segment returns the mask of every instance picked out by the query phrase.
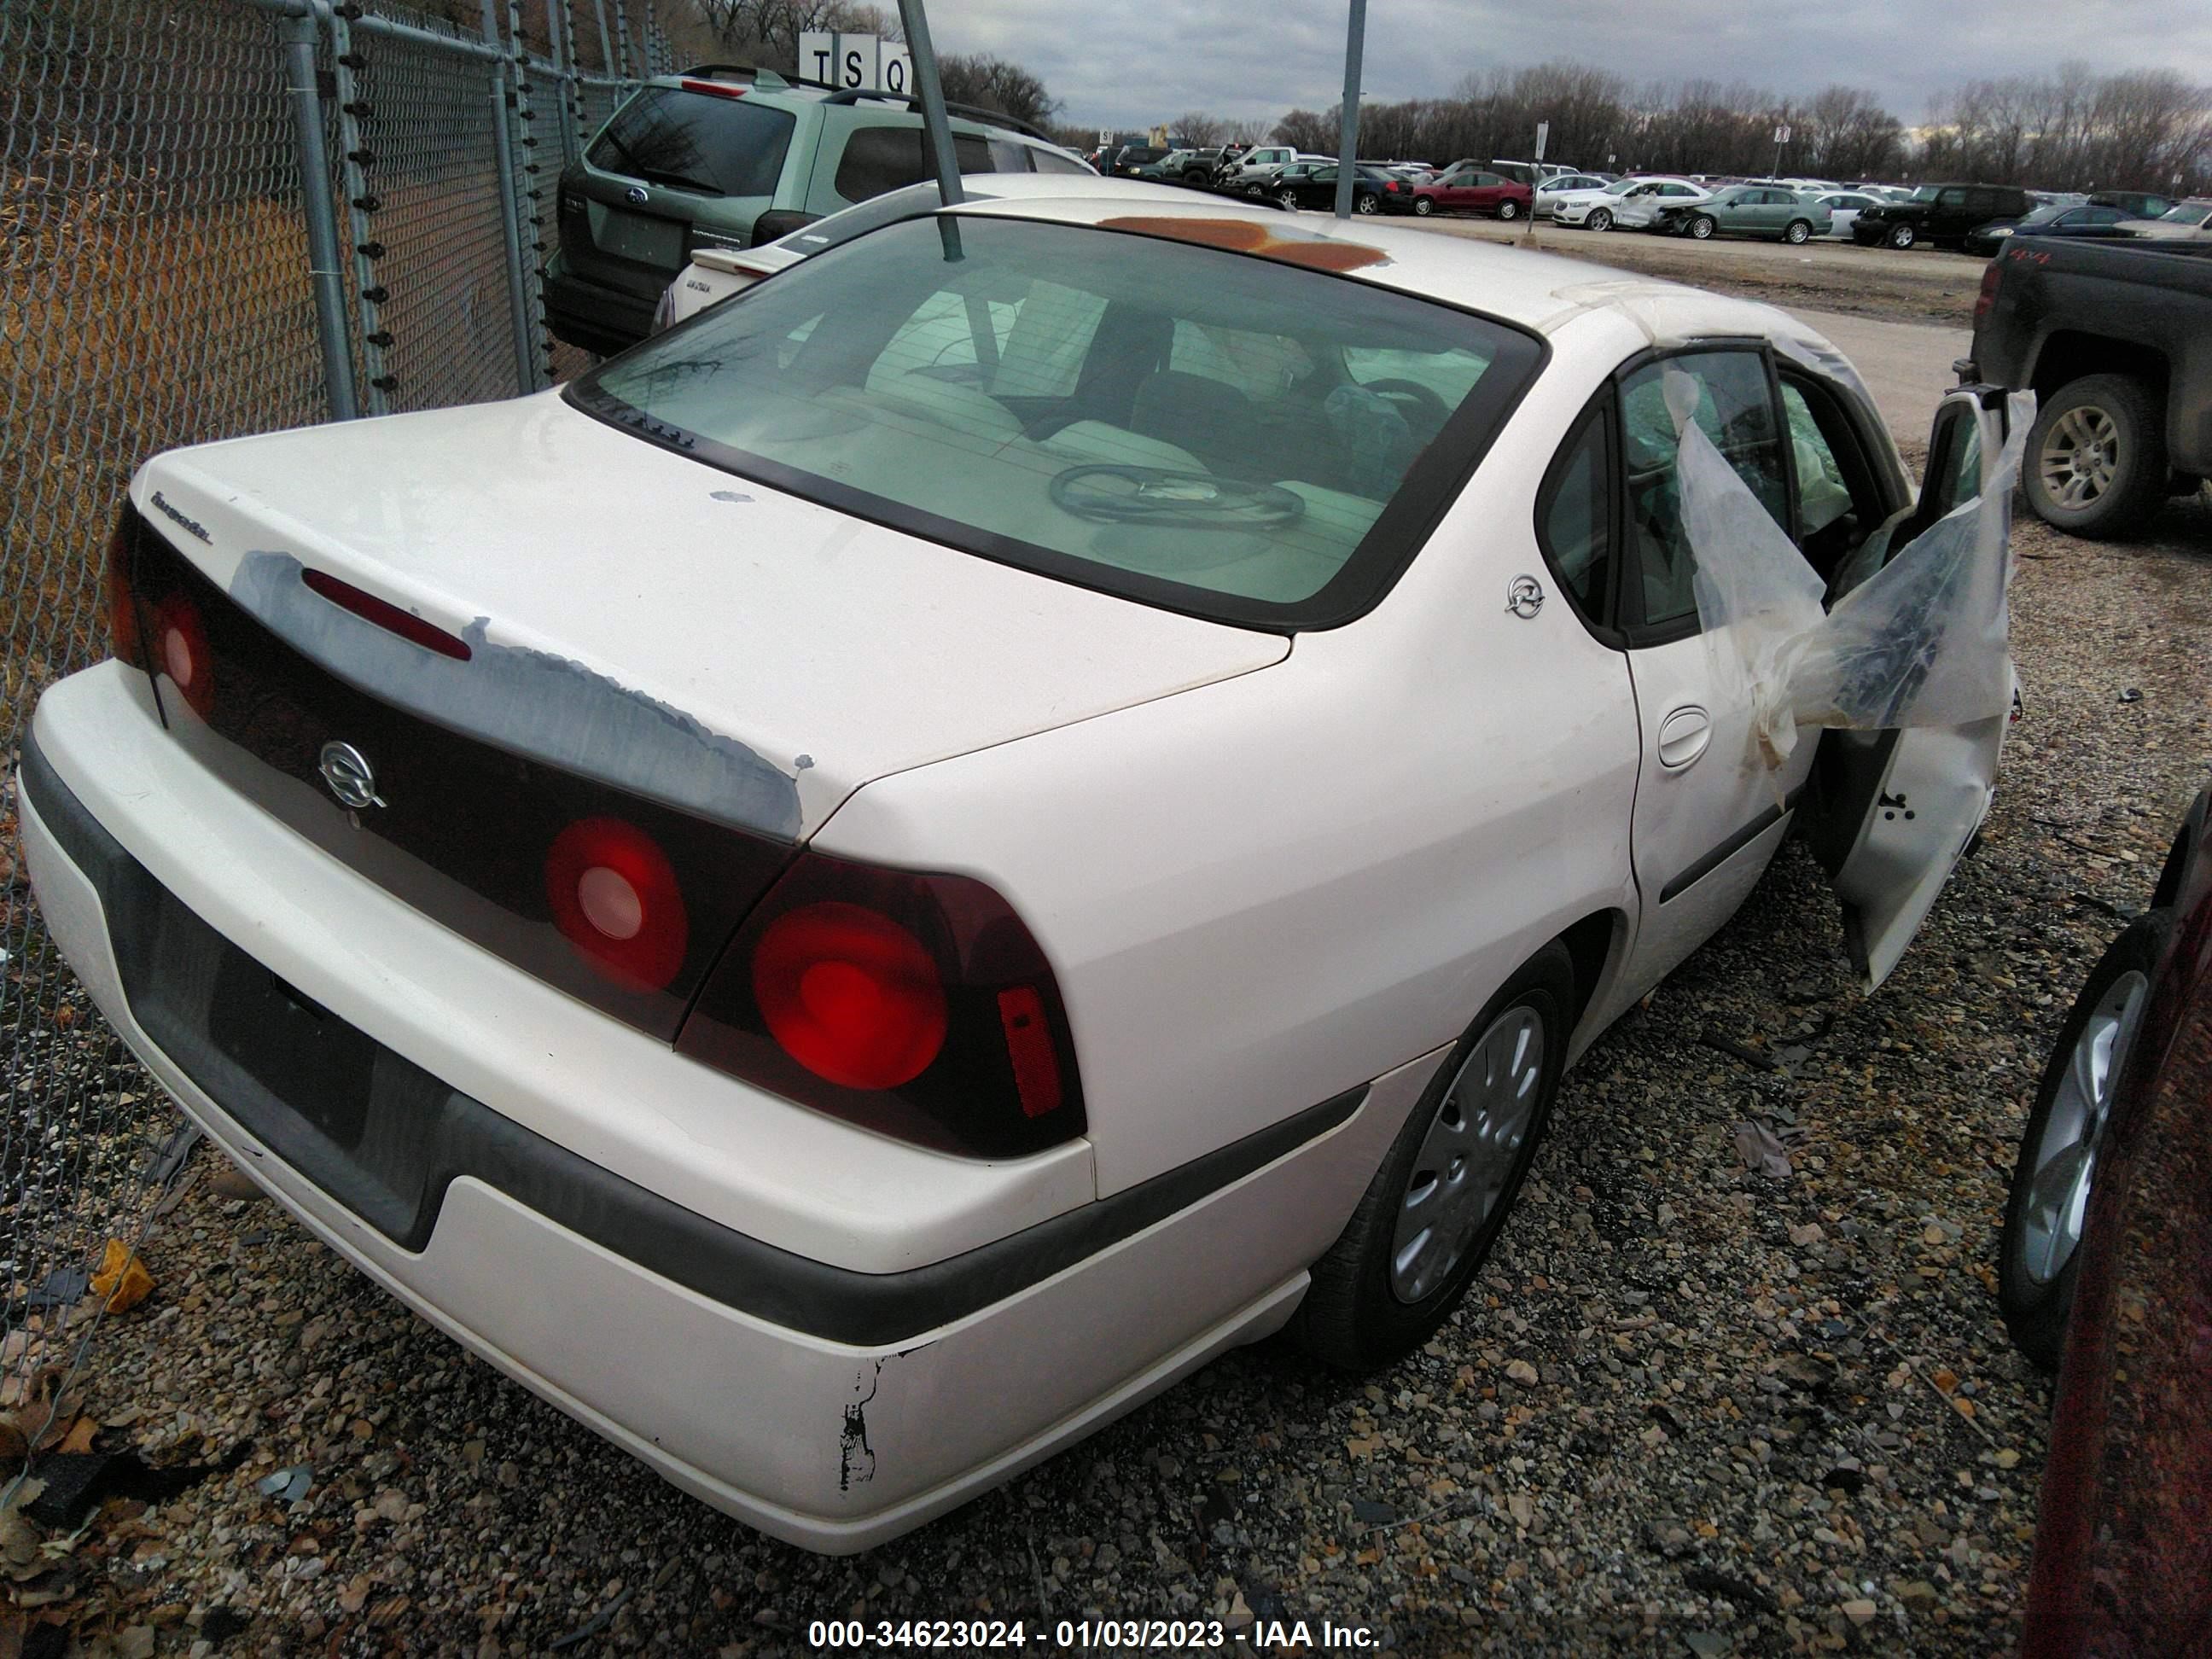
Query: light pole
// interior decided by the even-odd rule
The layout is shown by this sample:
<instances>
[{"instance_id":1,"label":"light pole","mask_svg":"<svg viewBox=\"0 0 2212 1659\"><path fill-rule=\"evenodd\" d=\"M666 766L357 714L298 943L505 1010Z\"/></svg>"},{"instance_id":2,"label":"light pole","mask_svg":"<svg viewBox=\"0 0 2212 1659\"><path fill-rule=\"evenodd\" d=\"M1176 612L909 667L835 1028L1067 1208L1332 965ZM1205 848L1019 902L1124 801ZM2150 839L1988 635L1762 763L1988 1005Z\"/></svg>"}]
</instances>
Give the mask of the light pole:
<instances>
[{"instance_id":1,"label":"light pole","mask_svg":"<svg viewBox=\"0 0 2212 1659\"><path fill-rule=\"evenodd\" d=\"M1334 210L1336 217L1347 220L1352 213L1365 11L1365 0L1349 0L1349 16L1343 99L1341 108L1339 166Z\"/></svg>"}]
</instances>

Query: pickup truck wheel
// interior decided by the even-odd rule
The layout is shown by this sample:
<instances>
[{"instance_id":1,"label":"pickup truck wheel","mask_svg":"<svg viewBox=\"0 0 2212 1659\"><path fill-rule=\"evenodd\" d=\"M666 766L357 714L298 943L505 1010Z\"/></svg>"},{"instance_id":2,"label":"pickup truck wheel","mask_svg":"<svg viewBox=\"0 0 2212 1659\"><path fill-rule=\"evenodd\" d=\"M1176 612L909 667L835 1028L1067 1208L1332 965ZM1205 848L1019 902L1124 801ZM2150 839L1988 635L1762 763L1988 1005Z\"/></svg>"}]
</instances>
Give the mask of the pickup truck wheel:
<instances>
[{"instance_id":1,"label":"pickup truck wheel","mask_svg":"<svg viewBox=\"0 0 2212 1659\"><path fill-rule=\"evenodd\" d=\"M1598 208L1591 210L1586 220L1587 228L1592 231L1601 232L1608 230L1613 223L1613 215L1608 210Z\"/></svg>"},{"instance_id":2,"label":"pickup truck wheel","mask_svg":"<svg viewBox=\"0 0 2212 1659\"><path fill-rule=\"evenodd\" d=\"M2090 539L2119 536L2138 528L2161 507L2166 493L2167 465L2158 410L2145 385L2124 374L2097 374L2078 379L2060 388L2040 409L2029 437L2023 487L2031 509L2045 522L2070 534Z\"/></svg>"},{"instance_id":3,"label":"pickup truck wheel","mask_svg":"<svg viewBox=\"0 0 2212 1659\"><path fill-rule=\"evenodd\" d=\"M1311 1284L1290 1328L1295 1340L1325 1364L1364 1371L1389 1363L1425 1342L1448 1319L1498 1236L1530 1166L1558 1089L1573 1014L1575 981L1568 952L1554 941L1516 974L1471 1025L1407 1119L1340 1239L1311 1269Z\"/></svg>"},{"instance_id":4,"label":"pickup truck wheel","mask_svg":"<svg viewBox=\"0 0 2212 1659\"><path fill-rule=\"evenodd\" d=\"M1802 245L1811 238L1812 228L1809 222L1802 220L1790 222L1784 231L1784 240L1792 245Z\"/></svg>"},{"instance_id":5,"label":"pickup truck wheel","mask_svg":"<svg viewBox=\"0 0 2212 1659\"><path fill-rule=\"evenodd\" d=\"M1908 223L1902 223L1894 227L1887 233L1887 240L1892 247L1901 250L1911 248L1916 240L1916 234L1913 227Z\"/></svg>"}]
</instances>

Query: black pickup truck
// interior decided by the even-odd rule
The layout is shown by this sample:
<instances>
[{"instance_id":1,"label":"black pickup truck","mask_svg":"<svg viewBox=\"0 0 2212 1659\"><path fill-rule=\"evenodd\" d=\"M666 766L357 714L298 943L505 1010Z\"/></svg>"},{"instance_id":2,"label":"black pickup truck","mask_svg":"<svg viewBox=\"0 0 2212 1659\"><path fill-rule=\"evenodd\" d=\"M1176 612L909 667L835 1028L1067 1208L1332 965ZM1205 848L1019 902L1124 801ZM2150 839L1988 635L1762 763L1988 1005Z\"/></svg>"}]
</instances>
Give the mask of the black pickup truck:
<instances>
[{"instance_id":1,"label":"black pickup truck","mask_svg":"<svg viewBox=\"0 0 2212 1659\"><path fill-rule=\"evenodd\" d=\"M2014 242L1988 264L1978 300L1972 359L1960 366L1967 379L2038 392L2039 408L2022 468L2023 493L2035 514L2059 529L2086 538L2114 538L2142 527L2169 495L2191 493L2212 476L2212 242L2078 242L2038 238L2033 246Z\"/></svg>"}]
</instances>

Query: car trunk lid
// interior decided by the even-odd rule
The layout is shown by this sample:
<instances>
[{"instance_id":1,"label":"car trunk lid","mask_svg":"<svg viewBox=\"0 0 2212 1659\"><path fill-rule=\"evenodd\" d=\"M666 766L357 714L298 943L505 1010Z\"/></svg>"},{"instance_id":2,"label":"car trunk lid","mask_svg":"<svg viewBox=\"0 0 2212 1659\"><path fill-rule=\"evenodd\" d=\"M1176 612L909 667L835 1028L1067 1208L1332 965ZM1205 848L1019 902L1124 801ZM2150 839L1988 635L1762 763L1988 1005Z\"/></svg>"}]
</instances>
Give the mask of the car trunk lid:
<instances>
[{"instance_id":1,"label":"car trunk lid","mask_svg":"<svg viewBox=\"0 0 2212 1659\"><path fill-rule=\"evenodd\" d=\"M710 820L784 839L805 839L866 781L1270 665L1287 655L1287 638L1176 614L996 563L785 495L619 431L548 394L504 403L234 441L158 457L134 483L134 504L204 575L287 643L349 684L423 719ZM306 571L337 579L469 645L470 661L441 655L362 620L307 586Z\"/></svg>"}]
</instances>

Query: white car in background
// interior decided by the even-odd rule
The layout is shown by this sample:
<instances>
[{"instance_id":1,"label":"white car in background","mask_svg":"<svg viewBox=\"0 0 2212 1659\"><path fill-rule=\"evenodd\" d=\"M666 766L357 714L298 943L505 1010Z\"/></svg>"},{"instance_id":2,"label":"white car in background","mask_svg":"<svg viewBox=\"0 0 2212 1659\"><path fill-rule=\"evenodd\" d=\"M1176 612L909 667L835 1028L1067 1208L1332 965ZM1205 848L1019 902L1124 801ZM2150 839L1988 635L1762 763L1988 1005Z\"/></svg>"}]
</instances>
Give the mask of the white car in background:
<instances>
[{"instance_id":1,"label":"white car in background","mask_svg":"<svg viewBox=\"0 0 2212 1659\"><path fill-rule=\"evenodd\" d=\"M1565 227L1604 230L1613 228L1646 228L1654 223L1662 207L1688 206L1710 199L1714 191L1704 185L1682 177L1647 176L1620 179L1599 191L1567 191L1555 198L1553 207L1554 223Z\"/></svg>"},{"instance_id":2,"label":"white car in background","mask_svg":"<svg viewBox=\"0 0 2212 1659\"><path fill-rule=\"evenodd\" d=\"M1571 193L1603 191L1610 181L1590 174L1566 173L1547 179L1534 187L1533 197L1532 212L1536 218L1552 217L1559 198Z\"/></svg>"},{"instance_id":3,"label":"white car in background","mask_svg":"<svg viewBox=\"0 0 2212 1659\"><path fill-rule=\"evenodd\" d=\"M1058 188L882 224L545 393L215 443L155 457L134 478L108 580L117 657L46 690L24 739L15 806L44 921L115 1030L220 1147L326 1243L477 1354L697 1496L776 1537L833 1553L868 1548L1008 1480L1229 1349L1285 1327L1332 1363L1373 1368L1426 1342L1460 1303L1525 1181L1567 1065L1737 909L1795 823L1833 873L1862 981L1888 972L1988 806L2002 723L1809 736L1771 765L1757 760L1755 690L1699 630L1673 405L1695 423L1699 457L1817 591L1976 493L1991 416L1971 389L1945 398L1917 507L1893 438L1833 348L1775 308L1453 237L1057 179Z\"/></svg>"},{"instance_id":4,"label":"white car in background","mask_svg":"<svg viewBox=\"0 0 2212 1659\"><path fill-rule=\"evenodd\" d=\"M1860 212L1881 204L1882 199L1863 191L1832 191L1815 198L1819 206L1827 209L1832 219L1827 238L1849 240L1851 225Z\"/></svg>"},{"instance_id":5,"label":"white car in background","mask_svg":"<svg viewBox=\"0 0 2212 1659\"><path fill-rule=\"evenodd\" d=\"M938 185L933 179L896 189L822 218L759 246L744 250L702 247L694 251L689 265L666 289L656 308L651 331L655 334L754 285L768 276L886 224L932 213L942 204ZM1106 175L1001 173L963 175L961 188L969 199L1073 198L1094 194L1133 203L1188 201L1188 191L1175 186Z\"/></svg>"}]
</instances>

